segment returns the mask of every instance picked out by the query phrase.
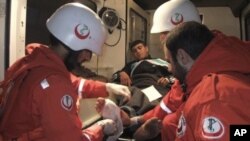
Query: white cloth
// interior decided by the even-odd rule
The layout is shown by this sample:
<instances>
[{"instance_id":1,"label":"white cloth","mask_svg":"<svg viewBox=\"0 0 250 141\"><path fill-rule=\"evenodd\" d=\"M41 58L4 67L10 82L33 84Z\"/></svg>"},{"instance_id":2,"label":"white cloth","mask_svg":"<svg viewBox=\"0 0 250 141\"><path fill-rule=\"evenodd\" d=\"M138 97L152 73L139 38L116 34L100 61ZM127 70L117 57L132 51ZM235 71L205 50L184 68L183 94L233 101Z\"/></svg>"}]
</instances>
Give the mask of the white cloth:
<instances>
[{"instance_id":1,"label":"white cloth","mask_svg":"<svg viewBox=\"0 0 250 141\"><path fill-rule=\"evenodd\" d=\"M113 136L109 136L107 139L107 141L116 141L123 132L123 126L120 113L120 108L112 101L108 99L105 99L105 104L103 109L101 113L101 114L104 119L111 119L115 122L117 126L117 130Z\"/></svg>"}]
</instances>

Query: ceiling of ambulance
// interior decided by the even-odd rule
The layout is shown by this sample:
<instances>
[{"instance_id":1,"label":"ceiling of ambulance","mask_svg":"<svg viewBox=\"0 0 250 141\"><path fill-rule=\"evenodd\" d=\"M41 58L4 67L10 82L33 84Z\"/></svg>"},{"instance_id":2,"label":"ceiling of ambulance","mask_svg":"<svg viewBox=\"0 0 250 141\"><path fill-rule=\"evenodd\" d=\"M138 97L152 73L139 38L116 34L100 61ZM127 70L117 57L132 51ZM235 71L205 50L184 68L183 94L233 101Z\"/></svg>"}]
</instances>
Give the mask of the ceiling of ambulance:
<instances>
[{"instance_id":1,"label":"ceiling of ambulance","mask_svg":"<svg viewBox=\"0 0 250 141\"><path fill-rule=\"evenodd\" d=\"M190 0L198 7L204 7L215 6L222 7L226 6L230 7L234 15L234 16L238 17L240 15L240 11L249 3L249 0ZM137 4L145 10L153 10L157 8L158 6L167 1L168 0L134 0Z\"/></svg>"}]
</instances>

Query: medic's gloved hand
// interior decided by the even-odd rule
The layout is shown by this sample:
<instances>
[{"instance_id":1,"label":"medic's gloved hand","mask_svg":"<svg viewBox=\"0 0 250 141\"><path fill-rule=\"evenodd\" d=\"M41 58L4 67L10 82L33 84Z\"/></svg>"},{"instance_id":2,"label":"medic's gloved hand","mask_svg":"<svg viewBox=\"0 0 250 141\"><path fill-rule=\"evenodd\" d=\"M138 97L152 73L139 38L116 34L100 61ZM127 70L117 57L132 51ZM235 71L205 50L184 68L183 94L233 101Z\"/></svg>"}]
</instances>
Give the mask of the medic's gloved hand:
<instances>
[{"instance_id":1,"label":"medic's gloved hand","mask_svg":"<svg viewBox=\"0 0 250 141\"><path fill-rule=\"evenodd\" d=\"M120 95L124 97L124 101L126 101L130 100L131 96L130 90L129 90L127 86L117 84L113 83L106 83L106 89L109 94L113 94Z\"/></svg>"},{"instance_id":2,"label":"medic's gloved hand","mask_svg":"<svg viewBox=\"0 0 250 141\"><path fill-rule=\"evenodd\" d=\"M116 125L114 121L110 119L105 119L97 122L98 125L102 126L103 130L103 132L104 134L110 136L108 135L113 135L117 130L117 129Z\"/></svg>"}]
</instances>

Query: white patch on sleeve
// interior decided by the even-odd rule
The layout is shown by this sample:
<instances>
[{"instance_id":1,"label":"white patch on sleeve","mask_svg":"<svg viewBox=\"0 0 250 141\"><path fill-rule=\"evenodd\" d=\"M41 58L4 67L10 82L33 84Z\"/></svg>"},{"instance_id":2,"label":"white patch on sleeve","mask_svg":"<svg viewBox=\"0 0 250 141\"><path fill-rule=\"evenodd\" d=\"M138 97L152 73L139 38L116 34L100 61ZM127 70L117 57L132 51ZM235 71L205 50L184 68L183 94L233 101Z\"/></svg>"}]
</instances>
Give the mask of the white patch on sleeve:
<instances>
[{"instance_id":1,"label":"white patch on sleeve","mask_svg":"<svg viewBox=\"0 0 250 141\"><path fill-rule=\"evenodd\" d=\"M70 111L72 109L74 102L73 103L73 98L69 95L64 95L61 99L61 105L65 110Z\"/></svg>"},{"instance_id":2,"label":"white patch on sleeve","mask_svg":"<svg viewBox=\"0 0 250 141\"><path fill-rule=\"evenodd\" d=\"M222 123L218 118L211 116L204 118L202 128L202 134L204 138L211 139L216 139L221 138L224 134L225 130L224 132L224 127Z\"/></svg>"},{"instance_id":3,"label":"white patch on sleeve","mask_svg":"<svg viewBox=\"0 0 250 141\"><path fill-rule=\"evenodd\" d=\"M48 79L45 79L41 81L40 84L43 89L45 89L49 87L50 86L47 80Z\"/></svg>"}]
</instances>

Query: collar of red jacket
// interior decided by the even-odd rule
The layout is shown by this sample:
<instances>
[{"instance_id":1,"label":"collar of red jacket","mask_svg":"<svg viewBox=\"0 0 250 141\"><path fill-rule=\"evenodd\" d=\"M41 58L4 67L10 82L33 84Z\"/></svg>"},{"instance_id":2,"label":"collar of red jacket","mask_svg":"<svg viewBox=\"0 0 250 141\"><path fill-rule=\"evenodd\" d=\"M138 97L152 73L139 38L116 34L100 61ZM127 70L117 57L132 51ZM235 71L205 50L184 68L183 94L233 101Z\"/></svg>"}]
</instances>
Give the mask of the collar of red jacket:
<instances>
[{"instance_id":1,"label":"collar of red jacket","mask_svg":"<svg viewBox=\"0 0 250 141\"><path fill-rule=\"evenodd\" d=\"M21 73L27 70L32 68L41 66L56 69L64 73L68 73L66 68L62 60L59 56L46 46L41 44L28 44L26 48L26 56L18 60L11 66L8 69L5 77L6 81L13 79Z\"/></svg>"},{"instance_id":2,"label":"collar of red jacket","mask_svg":"<svg viewBox=\"0 0 250 141\"><path fill-rule=\"evenodd\" d=\"M42 44L34 43L27 45L25 51L26 55L28 55L33 56L29 58L38 59L37 61L39 61L36 63L44 64L48 64L48 60L50 60L54 63L56 63L61 66L64 66L64 64L61 58L53 51L47 46ZM42 58L44 59L41 59Z\"/></svg>"},{"instance_id":3,"label":"collar of red jacket","mask_svg":"<svg viewBox=\"0 0 250 141\"><path fill-rule=\"evenodd\" d=\"M187 89L187 93L191 92L196 85L200 82L203 76L210 73L236 72L246 74L250 74L250 42L243 42L237 38L231 36L227 36L218 31L214 31L215 38L214 38L203 52L197 59L191 69L188 73L186 79Z\"/></svg>"}]
</instances>

